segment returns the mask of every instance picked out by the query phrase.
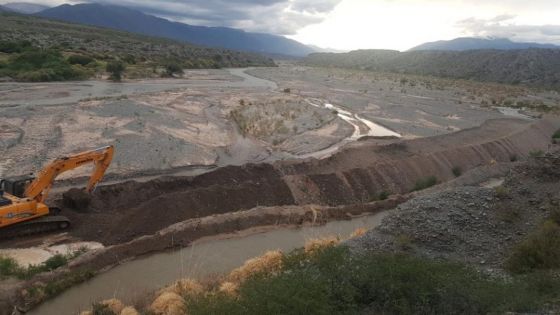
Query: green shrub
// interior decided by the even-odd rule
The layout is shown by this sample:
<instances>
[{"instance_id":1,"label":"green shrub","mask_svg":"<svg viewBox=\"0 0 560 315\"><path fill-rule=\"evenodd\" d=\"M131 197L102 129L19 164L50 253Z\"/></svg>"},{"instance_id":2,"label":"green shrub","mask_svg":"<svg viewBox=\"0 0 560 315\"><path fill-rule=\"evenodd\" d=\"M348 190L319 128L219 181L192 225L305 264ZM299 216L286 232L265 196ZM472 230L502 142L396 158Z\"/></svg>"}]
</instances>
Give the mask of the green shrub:
<instances>
[{"instance_id":1,"label":"green shrub","mask_svg":"<svg viewBox=\"0 0 560 315\"><path fill-rule=\"evenodd\" d=\"M495 187L494 191L497 198L502 199L509 198L510 196L510 190L502 185L501 186Z\"/></svg>"},{"instance_id":2,"label":"green shrub","mask_svg":"<svg viewBox=\"0 0 560 315\"><path fill-rule=\"evenodd\" d=\"M506 262L506 268L510 271L516 273L526 273L538 269L556 269L560 268L560 225L552 220L548 220L543 226L533 233L524 241L513 249L512 253Z\"/></svg>"},{"instance_id":3,"label":"green shrub","mask_svg":"<svg viewBox=\"0 0 560 315\"><path fill-rule=\"evenodd\" d=\"M111 74L110 75L109 79L117 82L121 81L123 72L126 70L126 66L123 62L116 60L112 60L114 61L109 61L106 66L106 71Z\"/></svg>"},{"instance_id":4,"label":"green shrub","mask_svg":"<svg viewBox=\"0 0 560 315\"><path fill-rule=\"evenodd\" d=\"M390 193L386 191L381 191L383 192L380 192L377 198L377 200L381 200L382 201L388 199L390 195Z\"/></svg>"},{"instance_id":5,"label":"green shrub","mask_svg":"<svg viewBox=\"0 0 560 315\"><path fill-rule=\"evenodd\" d=\"M453 167L452 171L455 177L458 177L462 175L462 169L460 167L456 166L457 167Z\"/></svg>"},{"instance_id":6,"label":"green shrub","mask_svg":"<svg viewBox=\"0 0 560 315\"><path fill-rule=\"evenodd\" d=\"M84 79L84 73L76 70L67 61L59 52L51 50L37 50L35 49L22 52L11 57L6 65L0 70L0 76L5 75L14 78L19 81L39 82L42 81L60 81L78 79Z\"/></svg>"},{"instance_id":7,"label":"green shrub","mask_svg":"<svg viewBox=\"0 0 560 315\"><path fill-rule=\"evenodd\" d=\"M92 57L83 55L73 55L69 57L68 56L67 62L73 65L74 65L78 64L82 66L85 66L93 62L94 60Z\"/></svg>"},{"instance_id":8,"label":"green shrub","mask_svg":"<svg viewBox=\"0 0 560 315\"><path fill-rule=\"evenodd\" d=\"M18 264L13 258L5 257L0 257L0 279L8 277L17 274L21 271L21 268Z\"/></svg>"},{"instance_id":9,"label":"green shrub","mask_svg":"<svg viewBox=\"0 0 560 315\"><path fill-rule=\"evenodd\" d=\"M167 76L172 76L176 74L181 75L184 73L182 65L181 65L178 63L170 62L165 65L166 72Z\"/></svg>"},{"instance_id":10,"label":"green shrub","mask_svg":"<svg viewBox=\"0 0 560 315\"><path fill-rule=\"evenodd\" d=\"M552 136L553 139L560 139L560 129L558 129Z\"/></svg>"},{"instance_id":11,"label":"green shrub","mask_svg":"<svg viewBox=\"0 0 560 315\"><path fill-rule=\"evenodd\" d=\"M413 191L418 191L429 188L430 187L435 186L438 182L437 178L434 176L431 176L427 177L417 180L413 189Z\"/></svg>"},{"instance_id":12,"label":"green shrub","mask_svg":"<svg viewBox=\"0 0 560 315\"><path fill-rule=\"evenodd\" d=\"M0 52L5 53L11 54L12 53L20 53L24 51L32 48L31 42L27 41L23 40L25 41L0 41Z\"/></svg>"},{"instance_id":13,"label":"green shrub","mask_svg":"<svg viewBox=\"0 0 560 315\"><path fill-rule=\"evenodd\" d=\"M65 265L68 263L68 258L65 256L61 254L56 254L48 259L43 263L45 268L46 269L50 271L56 269Z\"/></svg>"},{"instance_id":14,"label":"green shrub","mask_svg":"<svg viewBox=\"0 0 560 315\"><path fill-rule=\"evenodd\" d=\"M370 314L476 314L503 313L507 311L530 311L539 307L546 301L560 297L560 291L548 291L560 287L560 280L552 278L515 278L508 281L487 276L474 269L456 263L438 262L409 256L371 253L360 255L353 254L344 246L326 248L311 255L299 249L285 257L283 271L275 274L255 274L241 285L236 296L215 292L187 299L186 304L189 314Z\"/></svg>"}]
</instances>

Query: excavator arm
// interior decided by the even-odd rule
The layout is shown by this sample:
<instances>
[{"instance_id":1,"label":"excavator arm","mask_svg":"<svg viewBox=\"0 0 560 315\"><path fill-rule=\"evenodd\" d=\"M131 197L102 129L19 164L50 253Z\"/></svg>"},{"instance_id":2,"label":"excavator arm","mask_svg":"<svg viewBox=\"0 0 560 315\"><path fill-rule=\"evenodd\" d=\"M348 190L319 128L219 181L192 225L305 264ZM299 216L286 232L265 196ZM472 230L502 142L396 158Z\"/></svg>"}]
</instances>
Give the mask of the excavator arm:
<instances>
[{"instance_id":1,"label":"excavator arm","mask_svg":"<svg viewBox=\"0 0 560 315\"><path fill-rule=\"evenodd\" d=\"M108 146L57 159L42 169L35 180L29 184L25 192L25 196L38 202L44 202L56 177L67 171L75 169L90 163L94 163L94 169L89 180L86 190L91 193L96 187L103 177L113 158L114 150L114 146Z\"/></svg>"}]
</instances>

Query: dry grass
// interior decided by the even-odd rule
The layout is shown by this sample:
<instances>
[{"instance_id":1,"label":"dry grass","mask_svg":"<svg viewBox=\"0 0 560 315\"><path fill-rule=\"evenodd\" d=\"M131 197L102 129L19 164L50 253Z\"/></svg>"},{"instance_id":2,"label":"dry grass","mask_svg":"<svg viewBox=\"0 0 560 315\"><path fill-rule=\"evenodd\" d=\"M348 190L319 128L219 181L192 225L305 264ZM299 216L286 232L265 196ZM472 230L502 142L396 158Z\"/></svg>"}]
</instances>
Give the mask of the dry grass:
<instances>
[{"instance_id":1,"label":"dry grass","mask_svg":"<svg viewBox=\"0 0 560 315\"><path fill-rule=\"evenodd\" d=\"M120 315L140 315L140 313L133 307L127 306L129 307L125 307L121 312Z\"/></svg>"},{"instance_id":2,"label":"dry grass","mask_svg":"<svg viewBox=\"0 0 560 315\"><path fill-rule=\"evenodd\" d=\"M232 282L225 281L227 282L223 282L219 287L218 291L226 294L232 296L236 296L238 292L239 286L240 285Z\"/></svg>"},{"instance_id":3,"label":"dry grass","mask_svg":"<svg viewBox=\"0 0 560 315\"><path fill-rule=\"evenodd\" d=\"M177 281L172 285L161 290L160 293L161 294L168 292L174 293L184 297L189 296L195 296L200 294L204 291L204 287L197 281L192 279L182 279Z\"/></svg>"},{"instance_id":4,"label":"dry grass","mask_svg":"<svg viewBox=\"0 0 560 315\"><path fill-rule=\"evenodd\" d=\"M335 246L340 243L340 239L338 237L334 236L328 236L330 237L325 237L316 239L312 239L308 240L304 246L304 249L305 253L311 253L316 252L322 249L330 247Z\"/></svg>"},{"instance_id":5,"label":"dry grass","mask_svg":"<svg viewBox=\"0 0 560 315\"><path fill-rule=\"evenodd\" d=\"M125 307L125 306L120 300L116 299L112 298L114 299L110 299L102 301L100 304L105 306L115 314L120 314Z\"/></svg>"},{"instance_id":6,"label":"dry grass","mask_svg":"<svg viewBox=\"0 0 560 315\"><path fill-rule=\"evenodd\" d=\"M184 315L186 312L184 299L178 294L173 292L164 292L156 298L149 308L151 312L156 315Z\"/></svg>"},{"instance_id":7,"label":"dry grass","mask_svg":"<svg viewBox=\"0 0 560 315\"><path fill-rule=\"evenodd\" d=\"M350 237L350 239L360 237L366 234L367 233L367 229L365 228L356 228L358 229L354 230Z\"/></svg>"},{"instance_id":8,"label":"dry grass","mask_svg":"<svg viewBox=\"0 0 560 315\"><path fill-rule=\"evenodd\" d=\"M245 262L244 265L232 271L227 278L228 281L237 284L239 284L243 282L252 275L259 273L266 273L271 274L281 270L284 254L279 250L274 251L268 251L262 256L250 259Z\"/></svg>"}]
</instances>

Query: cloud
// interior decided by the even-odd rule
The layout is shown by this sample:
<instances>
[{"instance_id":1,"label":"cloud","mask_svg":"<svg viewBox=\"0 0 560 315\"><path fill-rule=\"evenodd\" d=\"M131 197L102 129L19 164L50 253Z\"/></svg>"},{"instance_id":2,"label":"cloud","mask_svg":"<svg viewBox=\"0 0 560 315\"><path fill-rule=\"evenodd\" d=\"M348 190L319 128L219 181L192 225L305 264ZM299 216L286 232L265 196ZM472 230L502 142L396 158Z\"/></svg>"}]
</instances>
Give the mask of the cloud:
<instances>
[{"instance_id":1,"label":"cloud","mask_svg":"<svg viewBox=\"0 0 560 315\"><path fill-rule=\"evenodd\" d=\"M464 33L469 36L503 38L508 38L517 41L530 41L535 42L560 44L560 25L535 25L519 24L515 23L516 15L500 15L493 18L487 19L471 18L460 21L455 25Z\"/></svg>"},{"instance_id":2,"label":"cloud","mask_svg":"<svg viewBox=\"0 0 560 315\"><path fill-rule=\"evenodd\" d=\"M147 13L177 21L196 25L221 26L239 28L249 31L270 33L282 35L292 35L305 26L322 22L326 17L342 0L162 0L158 1L144 0L93 0L87 2L94 2L132 7ZM85 1L75 0L69 0L75 3Z\"/></svg>"}]
</instances>

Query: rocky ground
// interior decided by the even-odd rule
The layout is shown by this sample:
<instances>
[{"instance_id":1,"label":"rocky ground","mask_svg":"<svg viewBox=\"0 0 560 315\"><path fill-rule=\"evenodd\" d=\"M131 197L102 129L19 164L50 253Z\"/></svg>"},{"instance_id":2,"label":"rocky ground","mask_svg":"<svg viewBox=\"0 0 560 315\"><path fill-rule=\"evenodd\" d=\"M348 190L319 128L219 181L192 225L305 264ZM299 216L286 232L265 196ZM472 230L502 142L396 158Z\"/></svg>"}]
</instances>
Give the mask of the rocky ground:
<instances>
[{"instance_id":1,"label":"rocky ground","mask_svg":"<svg viewBox=\"0 0 560 315\"><path fill-rule=\"evenodd\" d=\"M477 265L487 269L502 269L505 258L510 255L512 247L518 244L541 225L555 211L560 211L560 151L557 147L554 152L514 166L507 175L503 184L494 188L475 186L457 187L416 197L397 207L396 211L385 218L379 227L369 232L362 237L348 242L350 246L356 250L376 250L406 252L425 257L448 259Z\"/></svg>"}]
</instances>

